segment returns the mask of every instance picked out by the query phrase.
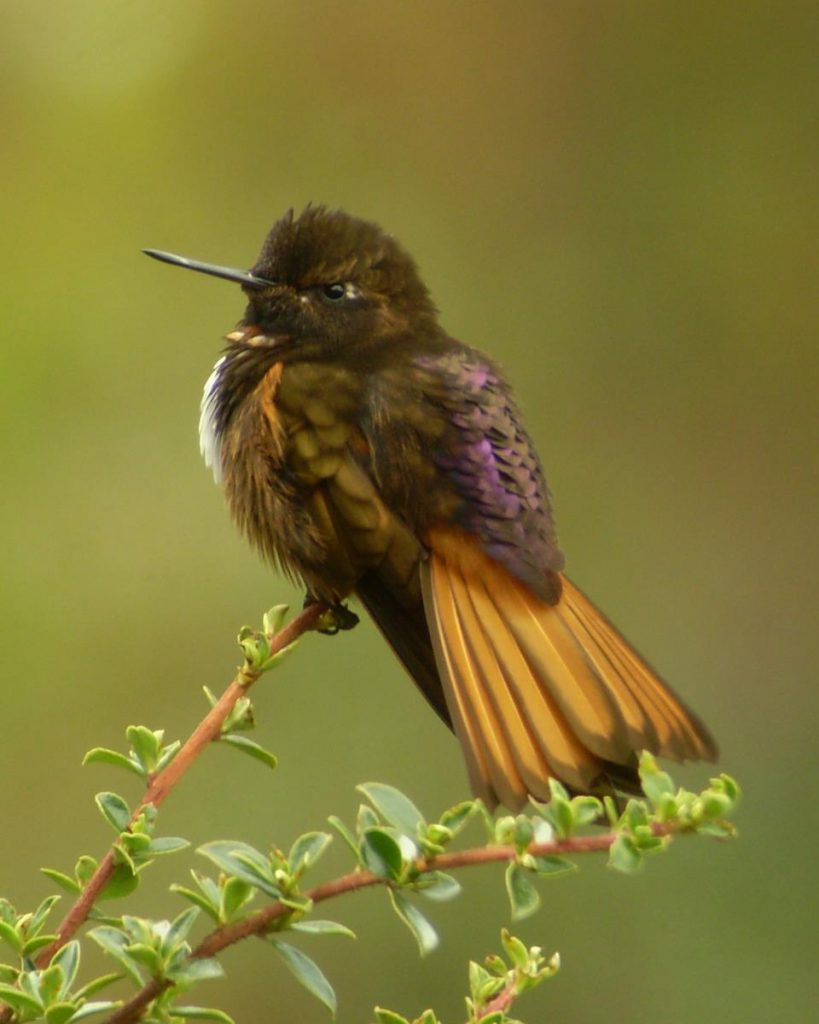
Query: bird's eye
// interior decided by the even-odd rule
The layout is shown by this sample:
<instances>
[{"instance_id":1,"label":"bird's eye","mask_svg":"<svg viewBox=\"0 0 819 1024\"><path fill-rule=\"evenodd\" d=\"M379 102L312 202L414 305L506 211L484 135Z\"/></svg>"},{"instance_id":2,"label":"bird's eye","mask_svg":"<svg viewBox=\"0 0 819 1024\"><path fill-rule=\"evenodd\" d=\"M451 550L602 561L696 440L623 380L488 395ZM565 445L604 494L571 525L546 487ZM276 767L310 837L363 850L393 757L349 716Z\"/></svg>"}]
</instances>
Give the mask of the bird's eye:
<instances>
[{"instance_id":1,"label":"bird's eye","mask_svg":"<svg viewBox=\"0 0 819 1024\"><path fill-rule=\"evenodd\" d=\"M333 304L337 304L345 300L353 299L357 298L359 293L357 287L350 282L331 282L321 286L320 291L323 299L329 303Z\"/></svg>"},{"instance_id":2,"label":"bird's eye","mask_svg":"<svg viewBox=\"0 0 819 1024\"><path fill-rule=\"evenodd\" d=\"M323 285L321 289L322 295L325 299L331 302L338 302L344 299L346 292L345 284L341 282L334 282Z\"/></svg>"}]
</instances>

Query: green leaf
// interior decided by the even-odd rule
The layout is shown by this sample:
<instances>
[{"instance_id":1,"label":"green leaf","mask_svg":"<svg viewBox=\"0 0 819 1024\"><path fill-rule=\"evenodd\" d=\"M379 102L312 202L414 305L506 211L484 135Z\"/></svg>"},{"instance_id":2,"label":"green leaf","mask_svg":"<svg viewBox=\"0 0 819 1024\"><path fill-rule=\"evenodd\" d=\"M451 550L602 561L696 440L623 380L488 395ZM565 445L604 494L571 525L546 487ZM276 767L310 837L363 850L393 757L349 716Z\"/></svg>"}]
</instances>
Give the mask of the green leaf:
<instances>
[{"instance_id":1,"label":"green leaf","mask_svg":"<svg viewBox=\"0 0 819 1024\"><path fill-rule=\"evenodd\" d=\"M178 915L171 924L162 941L162 950L164 954L168 955L185 940L191 928L199 915L198 907L192 907Z\"/></svg>"},{"instance_id":2,"label":"green leaf","mask_svg":"<svg viewBox=\"0 0 819 1024\"><path fill-rule=\"evenodd\" d=\"M411 1024L408 1020L402 1016L390 1010L384 1009L376 1006L374 1011L377 1018L377 1024Z\"/></svg>"},{"instance_id":3,"label":"green leaf","mask_svg":"<svg viewBox=\"0 0 819 1024\"><path fill-rule=\"evenodd\" d=\"M723 817L731 811L732 803L730 799L726 794L712 790L705 790L701 795L703 814L704 816L711 819Z\"/></svg>"},{"instance_id":4,"label":"green leaf","mask_svg":"<svg viewBox=\"0 0 819 1024\"><path fill-rule=\"evenodd\" d=\"M363 804L359 806L356 823L359 834L372 827L377 827L381 824L377 814L369 805Z\"/></svg>"},{"instance_id":5,"label":"green leaf","mask_svg":"<svg viewBox=\"0 0 819 1024\"><path fill-rule=\"evenodd\" d=\"M278 899L283 905L296 911L301 915L307 914L311 912L313 908L313 903L308 897L295 894L288 896L282 896Z\"/></svg>"},{"instance_id":6,"label":"green leaf","mask_svg":"<svg viewBox=\"0 0 819 1024\"><path fill-rule=\"evenodd\" d=\"M0 920L0 940L5 941L18 954L22 951L23 943L23 938L18 933L17 929L11 924L3 920Z\"/></svg>"},{"instance_id":7,"label":"green leaf","mask_svg":"<svg viewBox=\"0 0 819 1024\"><path fill-rule=\"evenodd\" d=\"M160 752L163 735L163 730L153 731L144 726L129 726L126 730L126 737L134 752L137 759L149 774L155 771Z\"/></svg>"},{"instance_id":8,"label":"green leaf","mask_svg":"<svg viewBox=\"0 0 819 1024\"><path fill-rule=\"evenodd\" d=\"M118 863L115 868L109 880L98 897L99 901L106 900L118 899L129 895L139 887L139 877L127 863Z\"/></svg>"},{"instance_id":9,"label":"green leaf","mask_svg":"<svg viewBox=\"0 0 819 1024\"><path fill-rule=\"evenodd\" d=\"M603 798L603 804L606 816L611 827L614 828L617 826L620 816L618 812L617 805L615 801L610 795L606 794Z\"/></svg>"},{"instance_id":10,"label":"green leaf","mask_svg":"<svg viewBox=\"0 0 819 1024\"><path fill-rule=\"evenodd\" d=\"M468 800L460 803L447 810L441 815L440 824L449 829L454 837L463 829L469 820L475 813L477 808L475 800Z\"/></svg>"},{"instance_id":11,"label":"green leaf","mask_svg":"<svg viewBox=\"0 0 819 1024\"><path fill-rule=\"evenodd\" d=\"M290 607L284 603L274 606L265 613L262 620L264 632L273 636L280 631L283 626Z\"/></svg>"},{"instance_id":12,"label":"green leaf","mask_svg":"<svg viewBox=\"0 0 819 1024\"><path fill-rule=\"evenodd\" d=\"M335 1017L337 1003L335 992L326 977L316 963L300 950L274 937L269 940L298 981L331 1011Z\"/></svg>"},{"instance_id":13,"label":"green leaf","mask_svg":"<svg viewBox=\"0 0 819 1024\"><path fill-rule=\"evenodd\" d=\"M48 868L41 868L40 872L50 879L61 888L73 895L81 894L82 888L73 878L57 870Z\"/></svg>"},{"instance_id":14,"label":"green leaf","mask_svg":"<svg viewBox=\"0 0 819 1024\"><path fill-rule=\"evenodd\" d=\"M88 855L81 855L77 861L75 867L75 874L78 882L84 887L89 881L98 867L98 863L96 859Z\"/></svg>"},{"instance_id":15,"label":"green leaf","mask_svg":"<svg viewBox=\"0 0 819 1024\"><path fill-rule=\"evenodd\" d=\"M243 880L234 876L227 879L222 887L218 915L218 919L224 923L231 921L236 913L251 899L254 893L253 887Z\"/></svg>"},{"instance_id":16,"label":"green leaf","mask_svg":"<svg viewBox=\"0 0 819 1024\"><path fill-rule=\"evenodd\" d=\"M158 977L162 976L162 971L163 963L159 951L149 944L137 942L133 942L128 945L126 952L128 957L136 963L146 968L151 976Z\"/></svg>"},{"instance_id":17,"label":"green leaf","mask_svg":"<svg viewBox=\"0 0 819 1024\"><path fill-rule=\"evenodd\" d=\"M58 938L56 934L40 934L26 941L23 946L22 952L22 956L31 958L41 949L49 945Z\"/></svg>"},{"instance_id":18,"label":"green leaf","mask_svg":"<svg viewBox=\"0 0 819 1024\"><path fill-rule=\"evenodd\" d=\"M670 776L659 769L653 756L648 751L643 751L640 756L639 765L639 774L643 791L653 807L658 808L664 796L673 795L675 791L675 786Z\"/></svg>"},{"instance_id":19,"label":"green leaf","mask_svg":"<svg viewBox=\"0 0 819 1024\"><path fill-rule=\"evenodd\" d=\"M624 813L624 818L632 830L648 824L648 808L644 801L633 798L628 800Z\"/></svg>"},{"instance_id":20,"label":"green leaf","mask_svg":"<svg viewBox=\"0 0 819 1024\"><path fill-rule=\"evenodd\" d=\"M600 818L604 811L602 802L595 797L587 795L581 795L571 799L571 806L574 818L575 826L581 827L595 822Z\"/></svg>"},{"instance_id":21,"label":"green leaf","mask_svg":"<svg viewBox=\"0 0 819 1024\"><path fill-rule=\"evenodd\" d=\"M176 893L188 900L201 909L213 919L216 923L225 923L219 912L219 911L204 895L186 887L174 883L170 887L171 891Z\"/></svg>"},{"instance_id":22,"label":"green leaf","mask_svg":"<svg viewBox=\"0 0 819 1024\"><path fill-rule=\"evenodd\" d=\"M105 819L114 829L118 833L125 831L129 826L131 818L131 813L126 802L117 794L109 792L103 792L95 795L95 800L101 813Z\"/></svg>"},{"instance_id":23,"label":"green leaf","mask_svg":"<svg viewBox=\"0 0 819 1024\"><path fill-rule=\"evenodd\" d=\"M704 822L697 827L697 832L709 836L720 839L728 839L735 838L736 834L736 830L734 826L728 822Z\"/></svg>"},{"instance_id":24,"label":"green leaf","mask_svg":"<svg viewBox=\"0 0 819 1024\"><path fill-rule=\"evenodd\" d=\"M519 853L523 853L534 840L534 827L532 821L524 815L521 814L516 817L515 822L513 841L516 848Z\"/></svg>"},{"instance_id":25,"label":"green leaf","mask_svg":"<svg viewBox=\"0 0 819 1024\"><path fill-rule=\"evenodd\" d=\"M621 872L631 874L639 870L642 866L642 858L640 852L635 846L630 836L625 833L621 832L610 848L608 865L612 868Z\"/></svg>"},{"instance_id":26,"label":"green leaf","mask_svg":"<svg viewBox=\"0 0 819 1024\"><path fill-rule=\"evenodd\" d=\"M283 898L280 884L273 874L273 868L268 865L267 870L261 869L255 860L242 853L238 853L235 857L237 861L247 869L247 880L257 888L276 898Z\"/></svg>"},{"instance_id":27,"label":"green leaf","mask_svg":"<svg viewBox=\"0 0 819 1024\"><path fill-rule=\"evenodd\" d=\"M135 862L144 862L146 858L148 849L151 844L151 840L149 836L143 832L125 832L120 833L119 845L120 849L126 851L129 856L129 859Z\"/></svg>"},{"instance_id":28,"label":"green leaf","mask_svg":"<svg viewBox=\"0 0 819 1024\"><path fill-rule=\"evenodd\" d=\"M361 851L362 861L366 868L379 877L391 880L395 880L400 877L403 867L403 858L399 844L394 837L382 829L377 827L366 829L361 838Z\"/></svg>"},{"instance_id":29,"label":"green leaf","mask_svg":"<svg viewBox=\"0 0 819 1024\"><path fill-rule=\"evenodd\" d=\"M634 846L642 853L654 852L664 847L669 844L671 840L671 836L659 836L655 835L650 825L643 825L633 830L631 837Z\"/></svg>"},{"instance_id":30,"label":"green leaf","mask_svg":"<svg viewBox=\"0 0 819 1024\"><path fill-rule=\"evenodd\" d=\"M249 731L255 727L255 712L251 701L246 695L238 699L222 725L220 732L220 737L239 732Z\"/></svg>"},{"instance_id":31,"label":"green leaf","mask_svg":"<svg viewBox=\"0 0 819 1024\"><path fill-rule=\"evenodd\" d=\"M523 942L504 928L501 932L501 939L504 950L512 965L519 969L525 969L529 966L530 958L529 951Z\"/></svg>"},{"instance_id":32,"label":"green leaf","mask_svg":"<svg viewBox=\"0 0 819 1024\"><path fill-rule=\"evenodd\" d=\"M153 832L158 814L157 808L153 804L149 803L139 808L138 812L130 826L131 831L143 833L150 836Z\"/></svg>"},{"instance_id":33,"label":"green leaf","mask_svg":"<svg viewBox=\"0 0 819 1024\"><path fill-rule=\"evenodd\" d=\"M363 793L385 820L399 830L411 836L416 836L420 828L425 827L426 823L420 811L407 796L394 787L380 783L365 783L356 787L359 792Z\"/></svg>"},{"instance_id":34,"label":"green leaf","mask_svg":"<svg viewBox=\"0 0 819 1024\"><path fill-rule=\"evenodd\" d=\"M360 852L358 844L355 837L341 820L336 816L329 816L327 821L343 840L355 855L356 859L360 862Z\"/></svg>"},{"instance_id":35,"label":"green leaf","mask_svg":"<svg viewBox=\"0 0 819 1024\"><path fill-rule=\"evenodd\" d=\"M144 985L144 979L136 964L129 955L126 948L131 944L128 938L121 930L111 926L105 925L92 929L89 933L90 937L106 952L115 958L139 989Z\"/></svg>"},{"instance_id":36,"label":"green leaf","mask_svg":"<svg viewBox=\"0 0 819 1024\"><path fill-rule=\"evenodd\" d=\"M38 933L42 927L51 910L61 897L57 895L52 895L43 900L33 913L28 924L27 931L28 935L32 937Z\"/></svg>"},{"instance_id":37,"label":"green leaf","mask_svg":"<svg viewBox=\"0 0 819 1024\"><path fill-rule=\"evenodd\" d=\"M37 999L41 1002L38 983L38 976L37 972L22 970L18 976L18 984L21 990L26 994Z\"/></svg>"},{"instance_id":38,"label":"green leaf","mask_svg":"<svg viewBox=\"0 0 819 1024\"><path fill-rule=\"evenodd\" d=\"M153 856L164 855L180 851L189 847L190 842L180 837L160 837L152 839L146 849L147 853Z\"/></svg>"},{"instance_id":39,"label":"green leaf","mask_svg":"<svg viewBox=\"0 0 819 1024\"><path fill-rule=\"evenodd\" d=\"M110 973L93 979L74 993L75 1000L87 999L92 995L113 983L121 979L122 975L118 973Z\"/></svg>"},{"instance_id":40,"label":"green leaf","mask_svg":"<svg viewBox=\"0 0 819 1024\"><path fill-rule=\"evenodd\" d=\"M438 823L434 822L427 825L426 828L421 830L421 834L419 840L426 854L430 856L434 856L443 852L446 846L453 839L453 834L448 828Z\"/></svg>"},{"instance_id":41,"label":"green leaf","mask_svg":"<svg viewBox=\"0 0 819 1024\"><path fill-rule=\"evenodd\" d=\"M120 923L120 929L128 936L129 941L146 943L151 944L159 933L158 923L149 919L123 914Z\"/></svg>"},{"instance_id":42,"label":"green leaf","mask_svg":"<svg viewBox=\"0 0 819 1024\"><path fill-rule=\"evenodd\" d=\"M192 870L191 874L198 888L198 892L176 884L171 885L171 890L178 893L198 906L214 920L223 924L220 908L223 897L223 888L218 885L211 879L204 875ZM237 884L244 886L248 884L236 878Z\"/></svg>"},{"instance_id":43,"label":"green leaf","mask_svg":"<svg viewBox=\"0 0 819 1024\"><path fill-rule=\"evenodd\" d=\"M281 897L281 892L272 877L268 858L248 844L238 841L218 840L205 844L196 851L206 857L219 867L222 871L240 878L249 884L276 898Z\"/></svg>"},{"instance_id":44,"label":"green leaf","mask_svg":"<svg viewBox=\"0 0 819 1024\"><path fill-rule=\"evenodd\" d=\"M416 883L417 891L425 897L433 901L442 902L453 899L459 895L462 890L460 883L453 877L440 871L432 871L420 875Z\"/></svg>"},{"instance_id":45,"label":"green leaf","mask_svg":"<svg viewBox=\"0 0 819 1024\"><path fill-rule=\"evenodd\" d=\"M332 840L332 836L327 833L315 831L306 833L297 838L291 848L287 859L293 874L298 876L316 863Z\"/></svg>"},{"instance_id":46,"label":"green leaf","mask_svg":"<svg viewBox=\"0 0 819 1024\"><path fill-rule=\"evenodd\" d=\"M532 855L532 867L540 877L552 877L569 873L574 873L577 869L577 865L573 862L564 857L556 855Z\"/></svg>"},{"instance_id":47,"label":"green leaf","mask_svg":"<svg viewBox=\"0 0 819 1024\"><path fill-rule=\"evenodd\" d=\"M245 736L230 733L221 736L220 740L264 764L271 769L276 769L278 762L276 756L256 742Z\"/></svg>"},{"instance_id":48,"label":"green leaf","mask_svg":"<svg viewBox=\"0 0 819 1024\"><path fill-rule=\"evenodd\" d=\"M714 777L710 779L710 784L711 788L724 793L731 801L733 805L737 804L741 798L741 790L739 785L734 778L722 772L719 777Z\"/></svg>"},{"instance_id":49,"label":"green leaf","mask_svg":"<svg viewBox=\"0 0 819 1024\"><path fill-rule=\"evenodd\" d=\"M678 818L680 809L676 795L664 794L660 798L655 808L655 813L660 821L673 821Z\"/></svg>"},{"instance_id":50,"label":"green leaf","mask_svg":"<svg viewBox=\"0 0 819 1024\"><path fill-rule=\"evenodd\" d=\"M484 1005L505 988L505 978L494 978L490 977L476 990L476 997L479 1003ZM482 1024L486 1018L481 1018L481 1024Z\"/></svg>"},{"instance_id":51,"label":"green leaf","mask_svg":"<svg viewBox=\"0 0 819 1024\"><path fill-rule=\"evenodd\" d=\"M162 748L161 753L156 765L155 772L161 772L171 762L182 745L180 740L176 740Z\"/></svg>"},{"instance_id":52,"label":"green leaf","mask_svg":"<svg viewBox=\"0 0 819 1024\"><path fill-rule=\"evenodd\" d=\"M356 938L355 933L347 927L339 923L330 920L312 919L309 919L293 923L290 927L293 930L304 933L322 935L339 935Z\"/></svg>"},{"instance_id":53,"label":"green leaf","mask_svg":"<svg viewBox=\"0 0 819 1024\"><path fill-rule=\"evenodd\" d=\"M45 1005L47 1006L54 1002L59 1001L60 993L63 988L65 981L65 975L61 966L52 964L46 969L40 972L37 981L37 985L40 997Z\"/></svg>"},{"instance_id":54,"label":"green leaf","mask_svg":"<svg viewBox=\"0 0 819 1024\"><path fill-rule=\"evenodd\" d=\"M494 823L494 841L500 845L507 845L512 844L514 840L515 824L515 818L509 815L498 817Z\"/></svg>"},{"instance_id":55,"label":"green leaf","mask_svg":"<svg viewBox=\"0 0 819 1024\"><path fill-rule=\"evenodd\" d=\"M559 837L566 838L571 835L575 824L573 811L565 789L557 780L550 778L549 782L551 793L551 799L544 812L544 816L552 823Z\"/></svg>"},{"instance_id":56,"label":"green leaf","mask_svg":"<svg viewBox=\"0 0 819 1024\"><path fill-rule=\"evenodd\" d=\"M556 778L552 777L549 780L549 786L551 799L556 799L568 801L569 799L569 794L565 787Z\"/></svg>"},{"instance_id":57,"label":"green leaf","mask_svg":"<svg viewBox=\"0 0 819 1024\"><path fill-rule=\"evenodd\" d=\"M128 937L118 928L114 928L110 925L100 925L99 928L94 928L88 933L97 945L113 956L118 956L123 952L128 944Z\"/></svg>"},{"instance_id":58,"label":"green leaf","mask_svg":"<svg viewBox=\"0 0 819 1024\"><path fill-rule=\"evenodd\" d=\"M497 976L505 979L507 970L507 966L502 957L497 954L489 954L484 961L486 969ZM469 965L471 969L472 964Z\"/></svg>"},{"instance_id":59,"label":"green leaf","mask_svg":"<svg viewBox=\"0 0 819 1024\"><path fill-rule=\"evenodd\" d=\"M421 956L425 956L437 947L440 940L433 926L416 906L410 902L399 892L389 888L389 894L393 908L398 916L408 928L413 935L418 945Z\"/></svg>"},{"instance_id":60,"label":"green leaf","mask_svg":"<svg viewBox=\"0 0 819 1024\"><path fill-rule=\"evenodd\" d=\"M543 844L552 842L555 838L554 828L549 822L542 817L537 816L533 820L533 826L534 842L537 844Z\"/></svg>"},{"instance_id":61,"label":"green leaf","mask_svg":"<svg viewBox=\"0 0 819 1024\"><path fill-rule=\"evenodd\" d=\"M178 984L191 985L197 982L224 977L224 970L217 960L213 958L195 958L193 959L185 960L178 966L172 968L167 971L166 977Z\"/></svg>"},{"instance_id":62,"label":"green leaf","mask_svg":"<svg viewBox=\"0 0 819 1024\"><path fill-rule=\"evenodd\" d=\"M40 1001L32 996L11 985L0 984L0 1001L5 1002L16 1011L21 1012L29 1012L40 1013L42 1009Z\"/></svg>"},{"instance_id":63,"label":"green leaf","mask_svg":"<svg viewBox=\"0 0 819 1024\"><path fill-rule=\"evenodd\" d=\"M507 867L505 874L505 882L510 902L512 916L513 920L519 920L532 915L538 908L540 904L540 897L537 891L531 883L520 865L513 861Z\"/></svg>"},{"instance_id":64,"label":"green leaf","mask_svg":"<svg viewBox=\"0 0 819 1024\"><path fill-rule=\"evenodd\" d=\"M267 857L257 849L248 844L238 840L217 840L202 845L195 851L210 860L218 867L229 874L241 877L249 871L247 864L252 864L257 872L268 873L270 869L269 861ZM247 879L253 884L254 878Z\"/></svg>"},{"instance_id":65,"label":"green leaf","mask_svg":"<svg viewBox=\"0 0 819 1024\"><path fill-rule=\"evenodd\" d=\"M82 1021L91 1016L102 1013L107 1013L121 1006L121 1001L97 1001L95 1002L87 1002L69 1019L71 1024L78 1024Z\"/></svg>"},{"instance_id":66,"label":"green leaf","mask_svg":"<svg viewBox=\"0 0 819 1024\"><path fill-rule=\"evenodd\" d=\"M207 1020L219 1022L219 1024L234 1024L233 1019L226 1013L218 1009L194 1006L182 1006L174 1005L172 1009L172 1014L174 1018L179 1017L186 1019Z\"/></svg>"},{"instance_id":67,"label":"green leaf","mask_svg":"<svg viewBox=\"0 0 819 1024\"><path fill-rule=\"evenodd\" d=\"M51 1003L45 1011L45 1018L46 1024L66 1024L74 1015L77 1009L76 1002L61 1001L59 1002Z\"/></svg>"},{"instance_id":68,"label":"green leaf","mask_svg":"<svg viewBox=\"0 0 819 1024\"><path fill-rule=\"evenodd\" d=\"M220 905L221 897L221 886L212 879L192 869L191 874L200 890L212 903L215 908Z\"/></svg>"},{"instance_id":69,"label":"green leaf","mask_svg":"<svg viewBox=\"0 0 819 1024\"><path fill-rule=\"evenodd\" d=\"M142 778L146 776L145 770L136 764L126 755L110 749L97 747L88 751L82 761L83 766L94 763L100 763L109 764L126 770Z\"/></svg>"}]
</instances>

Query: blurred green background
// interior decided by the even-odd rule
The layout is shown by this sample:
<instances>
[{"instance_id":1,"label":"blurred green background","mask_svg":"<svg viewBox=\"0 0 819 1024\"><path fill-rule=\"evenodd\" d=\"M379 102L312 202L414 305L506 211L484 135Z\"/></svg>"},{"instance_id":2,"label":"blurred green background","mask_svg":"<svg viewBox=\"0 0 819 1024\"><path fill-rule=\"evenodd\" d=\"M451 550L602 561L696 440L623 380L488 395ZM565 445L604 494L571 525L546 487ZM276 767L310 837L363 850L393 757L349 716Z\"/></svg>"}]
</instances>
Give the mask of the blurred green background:
<instances>
[{"instance_id":1,"label":"blurred green background","mask_svg":"<svg viewBox=\"0 0 819 1024\"><path fill-rule=\"evenodd\" d=\"M0 394L3 726L0 891L25 908L49 891L38 866L69 867L80 852L101 853L108 836L90 797L108 787L136 796L131 780L79 761L92 744L121 745L124 726L137 721L184 736L204 709L199 686L221 687L236 663L235 632L274 602L301 599L238 539L196 447L200 388L243 304L234 286L161 267L139 254L146 245L246 267L283 209L317 200L381 222L415 254L451 333L491 352L507 367L548 469L570 572L708 720L746 794L737 845L682 840L639 879L619 877L587 858L578 876L543 887L544 908L518 932L563 957L563 971L519 1006L527 1021L808 1021L816 1004L816 884L817 440L816 5L795 3L295 3L225 0L123 3L78 0L45 4L0 3L0 192L2 203ZM201 842L222 835L284 845L331 814L354 817L356 783L377 778L403 787L432 815L467 793L460 753L369 624L333 641L315 636L256 692L260 738L282 758L275 776L227 749L210 751L165 807L163 831ZM507 907L498 870L464 873L465 898L433 909L444 944L424 962L378 891L337 903L329 912L359 930L360 939L306 943L338 987L341 1022L367 1022L374 1002L414 1015L433 1004L448 1021L462 1020L467 959L495 950ZM261 942L227 953L228 982L197 994L246 1021L326 1019ZM152 867L140 907L165 916L183 905L164 888L197 858ZM708 778L707 766L679 773L692 786Z\"/></svg>"}]
</instances>

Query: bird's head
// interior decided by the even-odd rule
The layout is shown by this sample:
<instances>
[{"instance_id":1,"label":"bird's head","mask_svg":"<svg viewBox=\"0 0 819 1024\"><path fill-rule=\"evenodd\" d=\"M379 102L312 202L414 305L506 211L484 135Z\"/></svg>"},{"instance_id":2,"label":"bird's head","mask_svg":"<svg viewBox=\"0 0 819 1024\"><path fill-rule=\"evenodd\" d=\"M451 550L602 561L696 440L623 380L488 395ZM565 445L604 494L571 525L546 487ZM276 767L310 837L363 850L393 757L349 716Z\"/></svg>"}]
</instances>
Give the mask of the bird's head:
<instances>
[{"instance_id":1,"label":"bird's head","mask_svg":"<svg viewBox=\"0 0 819 1024\"><path fill-rule=\"evenodd\" d=\"M278 359L328 358L435 322L436 311L414 262L397 241L374 224L339 211L310 205L297 217L290 211L274 224L253 267L247 271L204 263L152 250L145 251L154 258L240 283L249 303L238 329L227 336L232 345L260 347L275 349Z\"/></svg>"}]
</instances>

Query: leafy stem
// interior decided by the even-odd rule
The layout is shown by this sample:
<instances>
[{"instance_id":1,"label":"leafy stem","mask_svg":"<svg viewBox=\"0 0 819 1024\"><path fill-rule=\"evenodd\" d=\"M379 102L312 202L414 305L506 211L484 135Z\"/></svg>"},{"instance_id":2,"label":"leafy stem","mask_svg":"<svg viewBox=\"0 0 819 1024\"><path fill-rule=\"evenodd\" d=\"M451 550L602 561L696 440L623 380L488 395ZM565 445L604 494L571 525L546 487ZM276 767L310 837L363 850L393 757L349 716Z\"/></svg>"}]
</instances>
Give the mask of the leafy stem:
<instances>
[{"instance_id":1,"label":"leafy stem","mask_svg":"<svg viewBox=\"0 0 819 1024\"><path fill-rule=\"evenodd\" d=\"M214 929L191 952L190 959L208 959L246 938L263 936L273 930L277 922L292 914L292 906L276 901L234 923ZM496 862L514 863L522 853L516 845L488 845L417 859L412 866L419 876L432 871L448 871ZM394 886L390 879L366 870L355 870L318 885L302 894L304 902L314 905L374 886ZM534 857L559 856L609 851L621 835L619 830L593 835L578 836L531 844L524 852ZM163 992L173 985L166 979L153 979L106 1020L108 1024L132 1024L140 1019L144 1009ZM675 822L656 823L651 829L655 836L662 837L694 829ZM515 993L512 988L498 995L496 1011L512 1003Z\"/></svg>"},{"instance_id":2,"label":"leafy stem","mask_svg":"<svg viewBox=\"0 0 819 1024\"><path fill-rule=\"evenodd\" d=\"M163 802L207 746L220 737L223 727L235 705L244 697L248 689L265 670L266 664L252 662L246 652L246 659L224 692L197 726L167 766L151 777L147 788L131 817L130 824L134 823L149 806L156 808ZM37 966L43 968L47 966L56 952L70 940L88 919L97 900L113 876L117 862L117 845L113 844L108 850L57 928L54 940L40 952L36 960ZM313 629L327 610L325 604L313 603L274 634L265 637L267 663L294 643L301 635ZM6 1009L0 1016L0 1021L8 1021L10 1015Z\"/></svg>"},{"instance_id":3,"label":"leafy stem","mask_svg":"<svg viewBox=\"0 0 819 1024\"><path fill-rule=\"evenodd\" d=\"M42 871L74 900L54 932L45 923L59 897L51 894L32 912L18 914L8 901L0 898L0 943L13 949L14 963L0 963L0 1023L79 1024L91 1015L107 1016L108 1024L169 1024L181 1020L207 1020L231 1024L229 1016L219 1009L182 1004L188 989L224 973L216 955L250 936L264 939L302 985L334 1013L336 994L318 964L289 937L353 935L346 925L312 916L316 905L371 886L384 888L394 912L412 934L422 956L434 949L440 939L417 899L435 902L455 898L462 888L451 872L486 863L502 863L512 920L534 914L542 899L535 882L577 870L572 855L607 852L609 866L626 874L640 870L646 857L666 848L676 833L695 833L725 839L735 834L730 819L741 793L728 775L716 776L700 794L680 788L647 751L638 759L643 796L618 803L610 796L571 795L559 781L550 779L548 802L531 801L524 813L493 817L478 799L463 800L429 821L408 795L383 782L366 782L356 788L364 796L352 828L333 815L327 822L353 856L353 870L305 888L305 878L335 838L329 831L309 831L297 837L287 851L275 845L264 852L240 840L210 840L196 851L219 869L216 878L192 869L193 885L172 884L171 890L193 904L172 920L102 915L98 901L129 895L137 887L141 870L158 856L188 848L185 838L154 835L158 808L210 742L223 741L271 769L276 757L245 734L255 723L247 689L284 657L299 637L310 629L330 630L338 613L316 602L282 627L287 608L278 605L264 616L261 631L244 626L238 637L244 661L220 699L205 691L212 706L185 743L163 743L164 731L133 724L126 729L127 753L95 746L84 761L114 765L142 778L146 788L134 809L116 792L97 793L96 806L117 837L101 861L81 855L71 876L50 867ZM470 966L469 1024L512 1024L506 1012L520 995L558 970L557 953L548 960L504 930L501 937L506 960L496 954ZM78 983L81 949L76 933L90 919L97 923L87 936L117 962L118 972ZM126 1003L90 998L124 977L136 992ZM465 850L449 847L466 827L476 823L484 830L483 846L472 842ZM201 912L212 920L211 930L197 945L188 937ZM397 1013L377 1007L378 1024L410 1024ZM413 1024L440 1024L428 1009ZM260 909L249 909L257 897L266 901Z\"/></svg>"}]
</instances>

